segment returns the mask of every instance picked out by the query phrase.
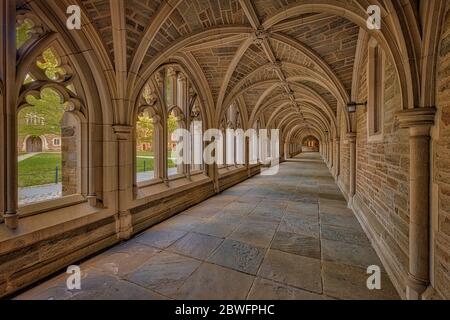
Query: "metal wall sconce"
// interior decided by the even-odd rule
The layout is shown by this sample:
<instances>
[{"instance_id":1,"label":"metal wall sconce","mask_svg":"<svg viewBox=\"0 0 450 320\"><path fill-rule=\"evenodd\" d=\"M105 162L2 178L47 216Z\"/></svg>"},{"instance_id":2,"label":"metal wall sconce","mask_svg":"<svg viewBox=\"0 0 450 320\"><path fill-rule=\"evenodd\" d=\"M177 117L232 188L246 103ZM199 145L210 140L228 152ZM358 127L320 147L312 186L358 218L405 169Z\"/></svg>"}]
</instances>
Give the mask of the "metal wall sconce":
<instances>
[{"instance_id":1,"label":"metal wall sconce","mask_svg":"<svg viewBox=\"0 0 450 320\"><path fill-rule=\"evenodd\" d=\"M367 106L367 102L361 103L351 102L347 104L348 113L355 113L357 108L357 106Z\"/></svg>"}]
</instances>

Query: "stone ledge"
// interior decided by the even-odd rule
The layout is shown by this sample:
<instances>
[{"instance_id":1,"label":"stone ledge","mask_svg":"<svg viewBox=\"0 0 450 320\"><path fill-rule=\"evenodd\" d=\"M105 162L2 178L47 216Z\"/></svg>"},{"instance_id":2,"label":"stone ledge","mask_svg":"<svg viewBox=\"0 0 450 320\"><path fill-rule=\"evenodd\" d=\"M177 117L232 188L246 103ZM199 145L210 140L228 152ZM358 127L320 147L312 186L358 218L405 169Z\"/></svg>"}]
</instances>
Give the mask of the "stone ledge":
<instances>
[{"instance_id":1,"label":"stone ledge","mask_svg":"<svg viewBox=\"0 0 450 320\"><path fill-rule=\"evenodd\" d=\"M90 206L86 203L80 204L50 211L36 215L20 219L19 229L14 230L10 230L4 224L0 225L0 255L11 250L17 250L36 242L50 238L64 230L66 232L84 225L95 222L110 216L114 216L116 210L112 209L101 209Z\"/></svg>"}]
</instances>

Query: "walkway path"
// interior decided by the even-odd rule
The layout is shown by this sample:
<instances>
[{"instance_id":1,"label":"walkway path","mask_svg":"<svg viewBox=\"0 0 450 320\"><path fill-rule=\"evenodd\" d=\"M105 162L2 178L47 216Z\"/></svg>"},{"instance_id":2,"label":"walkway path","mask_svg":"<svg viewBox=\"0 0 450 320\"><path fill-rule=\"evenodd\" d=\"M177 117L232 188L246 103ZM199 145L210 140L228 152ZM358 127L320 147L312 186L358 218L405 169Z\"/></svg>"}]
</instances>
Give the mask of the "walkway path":
<instances>
[{"instance_id":1,"label":"walkway path","mask_svg":"<svg viewBox=\"0 0 450 320\"><path fill-rule=\"evenodd\" d=\"M91 259L81 265L83 275L81 291L69 291L65 288L67 274L62 274L21 295L19 299L267 299L399 299L386 274L382 272L382 290L369 291L366 286L368 266L375 265L382 266L357 220L350 211L327 169L317 154L307 154L281 165L280 173L275 176L258 176L236 186L110 250Z\"/></svg>"},{"instance_id":2,"label":"walkway path","mask_svg":"<svg viewBox=\"0 0 450 320\"><path fill-rule=\"evenodd\" d=\"M25 160L35 156L39 154L42 154L38 152L34 153L29 153L23 154L18 156L18 161L19 163Z\"/></svg>"}]
</instances>

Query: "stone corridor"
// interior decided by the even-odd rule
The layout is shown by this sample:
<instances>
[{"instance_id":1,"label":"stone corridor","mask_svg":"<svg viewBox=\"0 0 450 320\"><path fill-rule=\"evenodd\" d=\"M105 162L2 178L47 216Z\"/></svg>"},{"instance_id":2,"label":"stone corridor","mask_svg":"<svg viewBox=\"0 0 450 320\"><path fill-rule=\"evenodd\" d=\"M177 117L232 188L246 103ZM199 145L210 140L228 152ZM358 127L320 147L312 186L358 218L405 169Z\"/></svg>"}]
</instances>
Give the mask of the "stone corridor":
<instances>
[{"instance_id":1,"label":"stone corridor","mask_svg":"<svg viewBox=\"0 0 450 320\"><path fill-rule=\"evenodd\" d=\"M366 270L369 265L382 265L357 220L347 205L326 166L317 154L304 154L283 164L277 176L256 176L152 228L128 241L82 263L82 288L79 292L66 290L67 274L63 273L18 296L17 299L249 299L400 299L387 276L383 273L381 290L369 291L366 286L367 277Z\"/></svg>"}]
</instances>

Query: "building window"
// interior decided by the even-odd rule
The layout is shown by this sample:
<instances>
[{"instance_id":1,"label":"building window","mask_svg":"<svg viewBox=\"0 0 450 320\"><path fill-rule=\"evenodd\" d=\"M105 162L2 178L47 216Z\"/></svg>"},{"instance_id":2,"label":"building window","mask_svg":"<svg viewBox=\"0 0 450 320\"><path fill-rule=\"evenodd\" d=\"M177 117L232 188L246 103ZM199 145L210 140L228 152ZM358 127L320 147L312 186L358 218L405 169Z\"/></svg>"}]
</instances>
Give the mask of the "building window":
<instances>
[{"instance_id":1,"label":"building window","mask_svg":"<svg viewBox=\"0 0 450 320\"><path fill-rule=\"evenodd\" d=\"M17 115L18 135L18 184L19 206L21 207L64 197L81 194L81 160L79 156L81 145L81 122L86 120L80 108L80 103L74 94L69 94L64 85L58 85L68 79L66 70L62 67L63 63L58 49L52 47L47 49L36 60L33 78L39 80L42 85L34 87L32 91L28 92L25 86L23 97L19 102ZM52 86L45 85L52 82Z\"/></svg>"},{"instance_id":2,"label":"building window","mask_svg":"<svg viewBox=\"0 0 450 320\"><path fill-rule=\"evenodd\" d=\"M376 41L376 40L372 38L369 43L368 64L368 130L369 140L374 141L381 140L383 132L383 115L384 93L384 52Z\"/></svg>"},{"instance_id":3,"label":"building window","mask_svg":"<svg viewBox=\"0 0 450 320\"><path fill-rule=\"evenodd\" d=\"M203 144L203 125L201 111L198 105L198 101L194 101L191 113L191 122L190 126L191 140L191 172L200 171L204 169L203 154L204 149Z\"/></svg>"},{"instance_id":4,"label":"building window","mask_svg":"<svg viewBox=\"0 0 450 320\"><path fill-rule=\"evenodd\" d=\"M61 140L58 138L54 138L53 140L53 144L56 148L57 147L61 146Z\"/></svg>"},{"instance_id":5,"label":"building window","mask_svg":"<svg viewBox=\"0 0 450 320\"><path fill-rule=\"evenodd\" d=\"M169 177L184 174L184 165L182 160L183 154L178 154L177 146L182 142L183 137L181 137L176 134L176 130L180 128L181 129L182 116L181 111L176 108L174 108L169 114L167 121L168 142L167 151L167 168Z\"/></svg>"},{"instance_id":6,"label":"building window","mask_svg":"<svg viewBox=\"0 0 450 320\"><path fill-rule=\"evenodd\" d=\"M157 165L154 145L155 139L155 122L149 109L145 109L138 114L136 125L136 180L138 183L152 180L156 177L155 172L155 163Z\"/></svg>"},{"instance_id":7,"label":"building window","mask_svg":"<svg viewBox=\"0 0 450 320\"><path fill-rule=\"evenodd\" d=\"M148 79L146 85L142 88L140 101L138 101L137 116L135 131L136 146L135 155L135 188L145 187L162 182L170 186L170 181L191 177L191 173L198 174L205 169L203 158L204 144L203 140L204 120L200 102L197 92L181 66L176 64L163 65Z\"/></svg>"}]
</instances>

